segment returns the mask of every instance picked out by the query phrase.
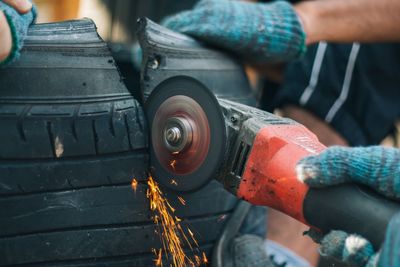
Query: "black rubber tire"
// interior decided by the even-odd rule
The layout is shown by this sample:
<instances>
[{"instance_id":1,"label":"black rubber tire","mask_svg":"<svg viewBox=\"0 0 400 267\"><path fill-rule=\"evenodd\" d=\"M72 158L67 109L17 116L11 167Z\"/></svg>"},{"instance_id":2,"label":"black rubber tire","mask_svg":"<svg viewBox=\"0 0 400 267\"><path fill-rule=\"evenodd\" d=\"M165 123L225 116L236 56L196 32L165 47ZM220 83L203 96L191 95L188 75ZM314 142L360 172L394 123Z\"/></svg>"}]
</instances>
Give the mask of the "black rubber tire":
<instances>
[{"instance_id":1,"label":"black rubber tire","mask_svg":"<svg viewBox=\"0 0 400 267\"><path fill-rule=\"evenodd\" d=\"M148 165L147 132L142 109L129 90L125 87L107 47L98 36L93 23L89 20L37 25L31 28L19 61L0 71L0 266L154 266L152 249L161 247L159 237L153 233L155 229L145 194L146 188L145 182ZM214 182L202 190L185 196L186 206L182 206L173 193L167 194L173 205L177 207L177 214L189 225L198 238L201 247L208 255L224 224L236 204L236 200ZM130 183L134 176L140 181L136 194L132 189Z\"/></svg>"}]
</instances>

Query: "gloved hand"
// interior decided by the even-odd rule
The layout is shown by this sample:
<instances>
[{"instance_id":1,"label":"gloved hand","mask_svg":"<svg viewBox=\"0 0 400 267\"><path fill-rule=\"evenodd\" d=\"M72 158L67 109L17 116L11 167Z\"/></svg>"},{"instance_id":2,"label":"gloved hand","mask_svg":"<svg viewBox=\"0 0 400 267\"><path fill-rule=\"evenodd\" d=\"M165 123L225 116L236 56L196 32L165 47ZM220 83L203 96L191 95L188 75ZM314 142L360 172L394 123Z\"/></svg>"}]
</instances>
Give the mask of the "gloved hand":
<instances>
[{"instance_id":1,"label":"gloved hand","mask_svg":"<svg viewBox=\"0 0 400 267\"><path fill-rule=\"evenodd\" d=\"M224 48L232 52L253 63L265 63L281 61L286 61L297 58L303 55L306 51L305 38L306 37L299 19L292 6L287 1L279 1L268 4L226 0L202 0L195 6L193 10L181 12L164 20L163 25L173 30L193 36L213 45Z\"/></svg>"},{"instance_id":2,"label":"gloved hand","mask_svg":"<svg viewBox=\"0 0 400 267\"><path fill-rule=\"evenodd\" d=\"M298 178L307 184L312 187L321 187L343 183L351 182L360 183L369 186L385 196L396 200L400 200L400 149L388 148L377 146L373 147L355 148L335 147L331 147L327 149L319 155L308 157L299 161L297 168L297 172ZM388 226L385 240L380 255L376 254L372 246L367 240L360 236L353 234L349 234L342 231L332 231L325 236L315 236L315 232L311 231L312 237L321 243L320 251L322 255L328 255L357 266L375 266L376 262L380 266L400 266L400 214L394 216Z\"/></svg>"},{"instance_id":3,"label":"gloved hand","mask_svg":"<svg viewBox=\"0 0 400 267\"><path fill-rule=\"evenodd\" d=\"M19 55L19 51L23 45L23 41L27 33L28 26L33 23L36 17L36 9L29 0L1 0L0 3L0 65L9 63L16 59Z\"/></svg>"}]
</instances>

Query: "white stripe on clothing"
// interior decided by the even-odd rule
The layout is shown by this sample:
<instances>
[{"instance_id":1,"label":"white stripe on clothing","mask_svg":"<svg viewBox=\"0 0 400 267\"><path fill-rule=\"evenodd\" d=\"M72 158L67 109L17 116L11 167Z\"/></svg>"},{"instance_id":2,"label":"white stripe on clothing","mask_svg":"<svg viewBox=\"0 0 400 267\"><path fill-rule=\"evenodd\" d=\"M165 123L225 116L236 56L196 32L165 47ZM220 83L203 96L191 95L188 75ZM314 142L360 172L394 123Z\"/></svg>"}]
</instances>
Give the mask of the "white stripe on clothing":
<instances>
[{"instance_id":1,"label":"white stripe on clothing","mask_svg":"<svg viewBox=\"0 0 400 267\"><path fill-rule=\"evenodd\" d=\"M316 54L315 56L310 79L308 86L305 89L303 93L300 98L299 102L302 106L306 105L311 96L314 91L317 84L320 71L323 59L324 59L325 53L327 47L327 43L325 42L320 42L318 45Z\"/></svg>"},{"instance_id":2,"label":"white stripe on clothing","mask_svg":"<svg viewBox=\"0 0 400 267\"><path fill-rule=\"evenodd\" d=\"M347 65L341 92L338 98L332 106L327 114L325 118L325 121L329 123L331 122L338 111L347 99L351 82L355 64L360 47L360 43L354 43L352 46Z\"/></svg>"}]
</instances>

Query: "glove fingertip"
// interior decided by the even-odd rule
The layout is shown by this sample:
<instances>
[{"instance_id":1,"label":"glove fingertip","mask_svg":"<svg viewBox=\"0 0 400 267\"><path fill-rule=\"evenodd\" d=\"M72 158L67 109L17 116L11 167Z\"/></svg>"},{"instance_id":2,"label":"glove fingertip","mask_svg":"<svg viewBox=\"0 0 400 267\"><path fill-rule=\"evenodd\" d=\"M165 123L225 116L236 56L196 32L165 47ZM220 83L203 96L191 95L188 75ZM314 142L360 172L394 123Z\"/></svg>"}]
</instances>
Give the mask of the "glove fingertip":
<instances>
[{"instance_id":1,"label":"glove fingertip","mask_svg":"<svg viewBox=\"0 0 400 267\"><path fill-rule=\"evenodd\" d=\"M343 260L350 263L354 264L358 266L364 266L374 254L375 252L372 245L369 241L362 237L357 235L350 235L346 238L343 253Z\"/></svg>"},{"instance_id":2,"label":"glove fingertip","mask_svg":"<svg viewBox=\"0 0 400 267\"><path fill-rule=\"evenodd\" d=\"M195 23L193 23L193 18L196 17L196 11L188 10L190 11L183 11L174 15L168 16L161 21L160 24L172 30L177 31L179 32L181 28L191 25L195 25Z\"/></svg>"},{"instance_id":3,"label":"glove fingertip","mask_svg":"<svg viewBox=\"0 0 400 267\"><path fill-rule=\"evenodd\" d=\"M296 168L296 172L298 180L304 183L311 185L315 184L319 184L319 182L315 180L315 179L319 177L319 173L320 173L317 162L316 161L316 157L312 156L303 159L298 162Z\"/></svg>"},{"instance_id":4,"label":"glove fingertip","mask_svg":"<svg viewBox=\"0 0 400 267\"><path fill-rule=\"evenodd\" d=\"M168 17L164 19L160 24L167 28L172 29L172 31L174 27L177 23L177 19L174 17Z\"/></svg>"},{"instance_id":5,"label":"glove fingertip","mask_svg":"<svg viewBox=\"0 0 400 267\"><path fill-rule=\"evenodd\" d=\"M320 254L323 256L329 256L340 259L342 258L342 255L345 244L346 239L349 235L345 232L341 231L332 231L324 237L321 241Z\"/></svg>"}]
</instances>

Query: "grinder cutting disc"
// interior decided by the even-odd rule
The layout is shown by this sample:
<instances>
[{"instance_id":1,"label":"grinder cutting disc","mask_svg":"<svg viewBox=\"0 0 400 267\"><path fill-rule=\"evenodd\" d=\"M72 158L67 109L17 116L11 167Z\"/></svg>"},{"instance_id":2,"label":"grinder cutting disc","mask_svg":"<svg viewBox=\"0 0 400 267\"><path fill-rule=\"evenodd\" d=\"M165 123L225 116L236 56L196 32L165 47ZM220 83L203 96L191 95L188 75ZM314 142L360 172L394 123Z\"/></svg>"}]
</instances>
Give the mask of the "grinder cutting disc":
<instances>
[{"instance_id":1,"label":"grinder cutting disc","mask_svg":"<svg viewBox=\"0 0 400 267\"><path fill-rule=\"evenodd\" d=\"M154 89L146 102L145 106L150 129L151 142L150 153L151 166L156 180L166 187L178 191L192 191L198 189L214 178L223 158L226 141L226 130L223 116L217 100L210 90L196 80L185 77L175 77L163 82Z\"/></svg>"}]
</instances>

